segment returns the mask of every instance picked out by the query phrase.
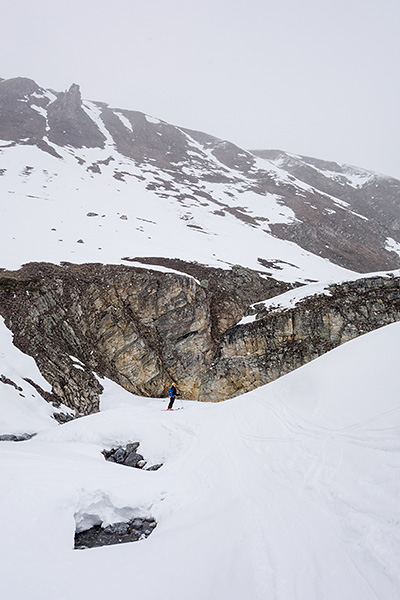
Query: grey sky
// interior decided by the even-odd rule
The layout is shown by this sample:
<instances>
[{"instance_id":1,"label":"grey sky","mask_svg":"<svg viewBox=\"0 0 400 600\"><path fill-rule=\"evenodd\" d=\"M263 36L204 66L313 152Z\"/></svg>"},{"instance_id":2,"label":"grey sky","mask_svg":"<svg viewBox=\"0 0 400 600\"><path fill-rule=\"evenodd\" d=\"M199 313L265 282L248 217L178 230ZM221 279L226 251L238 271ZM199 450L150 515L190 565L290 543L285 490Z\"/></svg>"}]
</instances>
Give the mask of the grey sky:
<instances>
[{"instance_id":1,"label":"grey sky","mask_svg":"<svg viewBox=\"0 0 400 600\"><path fill-rule=\"evenodd\" d=\"M398 0L23 0L0 0L1 13L0 46L0 77L28 76L43 86L64 91L72 82L79 83L85 98L105 101L114 106L142 111L178 125L200 130L230 140L244 148L274 148L352 164L400 177L400 4Z\"/></svg>"}]
</instances>

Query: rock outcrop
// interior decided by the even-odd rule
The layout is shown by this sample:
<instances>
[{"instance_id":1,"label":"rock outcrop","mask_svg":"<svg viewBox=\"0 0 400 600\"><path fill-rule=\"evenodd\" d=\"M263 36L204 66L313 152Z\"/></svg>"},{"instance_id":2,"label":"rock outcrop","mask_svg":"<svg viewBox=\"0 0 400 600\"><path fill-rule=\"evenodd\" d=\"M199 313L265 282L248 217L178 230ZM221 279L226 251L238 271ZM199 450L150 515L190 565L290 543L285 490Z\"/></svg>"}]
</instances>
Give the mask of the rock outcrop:
<instances>
[{"instance_id":1,"label":"rock outcrop","mask_svg":"<svg viewBox=\"0 0 400 600\"><path fill-rule=\"evenodd\" d=\"M50 141L60 146L69 145L76 148L87 147L94 147L103 148L105 143L105 137L85 111L83 107L80 89L77 84L73 84L68 91L64 92L58 94L56 99L48 105L47 113L48 125L48 136Z\"/></svg>"},{"instance_id":2,"label":"rock outcrop","mask_svg":"<svg viewBox=\"0 0 400 600\"><path fill-rule=\"evenodd\" d=\"M13 78L1 82L0 93L0 139L17 142L24 140L28 143L35 144L46 135L46 119L37 108L44 108L42 95L44 91L33 80L26 78ZM45 103L50 102L46 98Z\"/></svg>"},{"instance_id":3,"label":"rock outcrop","mask_svg":"<svg viewBox=\"0 0 400 600\"><path fill-rule=\"evenodd\" d=\"M173 380L178 381L182 397L197 400L201 377L211 363L215 348L223 332L242 316L248 304L274 295L287 286L239 267L231 271L213 270L197 266L204 279L202 285L193 277L177 273L167 273L132 267L95 264L58 266L42 263L32 263L15 272L3 272L0 276L0 313L14 334L14 343L24 352L34 357L42 374L52 385L52 400L63 403L82 415L98 410L102 386L97 377L108 377L133 393L144 396L163 397ZM221 289L235 287L235 292L229 300L218 298L218 279Z\"/></svg>"},{"instance_id":4,"label":"rock outcrop","mask_svg":"<svg viewBox=\"0 0 400 600\"><path fill-rule=\"evenodd\" d=\"M166 272L134 267L94 264L57 266L45 263L32 263L15 272L0 273L0 313L14 334L14 342L21 350L34 357L42 374L52 384L52 393L46 393L46 399L73 408L78 415L97 411L102 388L99 378L107 377L134 394L152 397L164 397L172 380L177 381L182 398L206 401L221 401L260 386L281 376L345 342L367 332L400 319L400 277L394 275L369 277L330 286L326 293L306 298L291 309L276 311L260 309L254 322L237 326L242 316L250 311L249 305L279 294L287 289L285 285L241 267L225 271L177 260L147 259L188 273Z\"/></svg>"},{"instance_id":5,"label":"rock outcrop","mask_svg":"<svg viewBox=\"0 0 400 600\"><path fill-rule=\"evenodd\" d=\"M213 365L203 376L198 399L205 401L220 401L248 391L274 380L314 359L332 349L356 337L380 327L400 320L400 277L390 276L376 276L329 286L326 293L307 298L291 309L276 311L261 311L254 322L230 328L223 336L216 352Z\"/></svg>"}]
</instances>

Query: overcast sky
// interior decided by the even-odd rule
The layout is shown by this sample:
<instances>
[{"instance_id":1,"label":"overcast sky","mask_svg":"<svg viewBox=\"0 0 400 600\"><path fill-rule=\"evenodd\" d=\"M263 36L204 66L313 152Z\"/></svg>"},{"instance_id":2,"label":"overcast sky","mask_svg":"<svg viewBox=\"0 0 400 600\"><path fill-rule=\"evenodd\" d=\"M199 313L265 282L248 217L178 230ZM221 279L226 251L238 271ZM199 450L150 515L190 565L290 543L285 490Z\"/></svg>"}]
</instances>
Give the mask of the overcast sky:
<instances>
[{"instance_id":1,"label":"overcast sky","mask_svg":"<svg viewBox=\"0 0 400 600\"><path fill-rule=\"evenodd\" d=\"M203 131L231 141L246 149L273 148L351 164L400 177L400 0L33 0L0 0L0 77L27 76L40 85L62 91L74 82L79 84L84 98L104 101L115 107L139 110L174 124Z\"/></svg>"}]
</instances>

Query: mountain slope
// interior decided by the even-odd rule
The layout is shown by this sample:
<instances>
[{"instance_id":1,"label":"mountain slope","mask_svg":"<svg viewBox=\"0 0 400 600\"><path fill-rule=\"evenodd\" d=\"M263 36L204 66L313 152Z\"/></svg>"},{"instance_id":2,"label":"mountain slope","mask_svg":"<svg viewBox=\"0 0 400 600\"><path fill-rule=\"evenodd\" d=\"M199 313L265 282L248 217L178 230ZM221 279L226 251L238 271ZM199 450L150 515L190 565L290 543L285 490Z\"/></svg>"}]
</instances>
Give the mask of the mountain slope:
<instances>
[{"instance_id":1,"label":"mountain slope","mask_svg":"<svg viewBox=\"0 0 400 600\"><path fill-rule=\"evenodd\" d=\"M16 268L28 261L112 262L121 263L126 258L159 256L185 259L215 266L245 265L286 281L301 281L343 277L347 270L362 272L398 268L400 264L400 235L392 218L399 205L396 181L360 171L358 180L346 175L342 187L363 193L365 186L394 189L391 208L385 201L370 203L367 211L332 193L332 179L320 170L325 186L310 182L302 173L294 174L272 156L267 160L210 135L177 127L136 111L112 108L103 103L83 101L77 84L62 93L45 90L29 79L17 78L0 82L0 190L3 199L0 237L1 267Z\"/></svg>"},{"instance_id":2,"label":"mountain slope","mask_svg":"<svg viewBox=\"0 0 400 600\"><path fill-rule=\"evenodd\" d=\"M347 207L353 215L372 221L375 228L373 234L377 243L380 235L387 235L385 246L387 250L399 253L400 209L400 180L363 170L359 168L320 160L314 158L298 156L279 151L267 151L253 151L256 155L270 161L295 177L303 181L316 190L334 197L342 207ZM306 207L295 206L293 199L289 197L288 204L295 212L301 223L287 229L287 238L300 243L302 239L309 239L308 249L315 248L317 252L323 239L330 247L332 235L343 236L342 245L350 252L370 252L374 247L363 248L363 238L358 239L357 225L351 234L342 230L338 221L338 215L325 208L330 214L330 228L323 228L318 218L313 221L301 218ZM324 212L324 205L317 196L312 209ZM353 229L354 223L351 216L348 216L347 227Z\"/></svg>"}]
</instances>

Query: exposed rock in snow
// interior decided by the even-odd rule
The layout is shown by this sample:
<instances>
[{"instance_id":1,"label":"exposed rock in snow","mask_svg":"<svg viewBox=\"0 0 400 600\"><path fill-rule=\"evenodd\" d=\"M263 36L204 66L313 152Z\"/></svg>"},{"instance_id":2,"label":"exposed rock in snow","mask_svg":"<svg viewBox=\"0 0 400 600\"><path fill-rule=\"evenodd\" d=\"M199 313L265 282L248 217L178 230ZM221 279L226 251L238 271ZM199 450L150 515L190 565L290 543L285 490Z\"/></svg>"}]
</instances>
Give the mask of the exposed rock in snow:
<instances>
[{"instance_id":1,"label":"exposed rock in snow","mask_svg":"<svg viewBox=\"0 0 400 600\"><path fill-rule=\"evenodd\" d=\"M126 523L122 522L114 523L103 528L100 524L89 529L75 533L74 545L75 549L86 549L96 547L139 541L147 538L153 532L157 525L154 519L150 518L146 519L135 518L135 519Z\"/></svg>"},{"instance_id":2,"label":"exposed rock in snow","mask_svg":"<svg viewBox=\"0 0 400 600\"><path fill-rule=\"evenodd\" d=\"M144 469L148 463L140 453L136 452L140 444L139 442L127 444L125 448L121 446L107 450L103 450L102 453L106 460L130 467ZM162 465L160 463L146 468L148 470L154 471L159 469Z\"/></svg>"}]
</instances>

